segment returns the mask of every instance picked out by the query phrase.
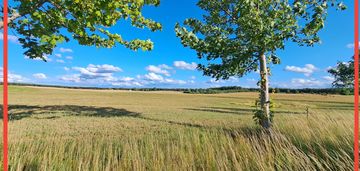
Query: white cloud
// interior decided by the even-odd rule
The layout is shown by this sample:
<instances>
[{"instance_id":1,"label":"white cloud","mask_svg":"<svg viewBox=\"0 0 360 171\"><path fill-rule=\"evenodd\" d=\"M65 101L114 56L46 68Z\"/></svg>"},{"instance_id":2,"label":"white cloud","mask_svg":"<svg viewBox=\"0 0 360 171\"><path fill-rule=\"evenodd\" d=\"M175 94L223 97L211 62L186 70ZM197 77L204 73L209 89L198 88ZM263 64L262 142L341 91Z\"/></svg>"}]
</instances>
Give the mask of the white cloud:
<instances>
[{"instance_id":1,"label":"white cloud","mask_svg":"<svg viewBox=\"0 0 360 171\"><path fill-rule=\"evenodd\" d=\"M78 71L87 70L84 72L97 73L111 73L120 72L124 71L120 68L112 65L107 64L99 65L89 64L86 68L76 67L73 68L76 70L80 70Z\"/></svg>"},{"instance_id":2,"label":"white cloud","mask_svg":"<svg viewBox=\"0 0 360 171\"><path fill-rule=\"evenodd\" d=\"M139 87L143 86L143 84L131 77L123 77L118 79L117 79L111 83L111 85L116 86L122 86L131 87L136 86L134 87Z\"/></svg>"},{"instance_id":3,"label":"white cloud","mask_svg":"<svg viewBox=\"0 0 360 171\"><path fill-rule=\"evenodd\" d=\"M144 80L143 84L159 84L157 83L166 84L186 84L187 82L182 80L178 80L170 78L165 78L158 74L153 73L149 73L145 75L144 76ZM141 79L143 77L139 76L141 77L137 77Z\"/></svg>"},{"instance_id":4,"label":"white cloud","mask_svg":"<svg viewBox=\"0 0 360 171\"><path fill-rule=\"evenodd\" d=\"M47 76L43 73L37 73L32 75L34 76L32 77L39 79L47 79Z\"/></svg>"},{"instance_id":5,"label":"white cloud","mask_svg":"<svg viewBox=\"0 0 360 171\"><path fill-rule=\"evenodd\" d=\"M326 72L336 67L331 66L328 66L325 70Z\"/></svg>"},{"instance_id":6,"label":"white cloud","mask_svg":"<svg viewBox=\"0 0 360 171\"><path fill-rule=\"evenodd\" d=\"M106 85L128 87L154 86L175 85L182 85L186 84L195 83L195 80L189 80L187 81L170 78L170 71L172 68L165 64L154 66L156 65L149 65L146 69L149 73L142 75L138 75L134 77L125 76L119 77L114 74L123 70L118 67L109 64L99 65L90 64L86 67L71 67L73 68L64 67L64 70L71 72L76 72L61 77L60 80L81 84L92 85ZM191 77L191 79L195 79L195 77Z\"/></svg>"},{"instance_id":7,"label":"white cloud","mask_svg":"<svg viewBox=\"0 0 360 171\"><path fill-rule=\"evenodd\" d=\"M8 41L14 43L18 43L16 44L20 43L18 41L18 37L13 35L8 35ZM0 40L4 40L4 36L2 32L0 32Z\"/></svg>"},{"instance_id":8,"label":"white cloud","mask_svg":"<svg viewBox=\"0 0 360 171\"><path fill-rule=\"evenodd\" d=\"M177 68L179 69L188 70L195 70L197 68L197 64L195 62L189 63L188 63L184 61L174 61L173 65Z\"/></svg>"},{"instance_id":9,"label":"white cloud","mask_svg":"<svg viewBox=\"0 0 360 171\"><path fill-rule=\"evenodd\" d=\"M353 49L355 45L354 43L350 43L345 46L348 48ZM359 43L360 45L360 42Z\"/></svg>"},{"instance_id":10,"label":"white cloud","mask_svg":"<svg viewBox=\"0 0 360 171\"><path fill-rule=\"evenodd\" d=\"M205 83L208 83L213 84L224 83L224 81L222 80L217 80L214 78L211 79Z\"/></svg>"},{"instance_id":11,"label":"white cloud","mask_svg":"<svg viewBox=\"0 0 360 171\"><path fill-rule=\"evenodd\" d=\"M293 72L302 73L306 76L310 76L317 70L319 70L312 64L306 64L305 67L290 66L286 66L285 69L287 71Z\"/></svg>"},{"instance_id":12,"label":"white cloud","mask_svg":"<svg viewBox=\"0 0 360 171\"><path fill-rule=\"evenodd\" d=\"M328 81L331 82L335 81L335 78L331 76L326 76L322 77L323 79Z\"/></svg>"},{"instance_id":13,"label":"white cloud","mask_svg":"<svg viewBox=\"0 0 360 171\"><path fill-rule=\"evenodd\" d=\"M68 48L62 48L62 46L59 50L60 52L65 53L71 53L74 51L72 49Z\"/></svg>"},{"instance_id":14,"label":"white cloud","mask_svg":"<svg viewBox=\"0 0 360 171\"><path fill-rule=\"evenodd\" d=\"M134 78L130 77L123 77L121 78L120 78L113 80L110 84L114 86L118 86L133 87L140 87L144 85L139 81Z\"/></svg>"},{"instance_id":15,"label":"white cloud","mask_svg":"<svg viewBox=\"0 0 360 171\"><path fill-rule=\"evenodd\" d=\"M57 59L56 62L59 63L65 63L65 61L60 59Z\"/></svg>"},{"instance_id":16,"label":"white cloud","mask_svg":"<svg viewBox=\"0 0 360 171\"><path fill-rule=\"evenodd\" d=\"M15 74L9 71L8 76L8 82L13 83L25 82L29 80L21 75ZM3 69L4 68L0 67L0 78L2 82L3 80Z\"/></svg>"},{"instance_id":17,"label":"white cloud","mask_svg":"<svg viewBox=\"0 0 360 171\"><path fill-rule=\"evenodd\" d=\"M232 82L239 82L240 78L239 80L239 77L231 76L230 78L229 76L229 81Z\"/></svg>"},{"instance_id":18,"label":"white cloud","mask_svg":"<svg viewBox=\"0 0 360 171\"><path fill-rule=\"evenodd\" d=\"M74 74L72 75L66 75L61 77L60 80L66 81L69 82L73 82L77 83L81 82L80 75L78 74Z\"/></svg>"},{"instance_id":19,"label":"white cloud","mask_svg":"<svg viewBox=\"0 0 360 171\"><path fill-rule=\"evenodd\" d=\"M47 62L49 62L54 61L46 55L43 56Z\"/></svg>"},{"instance_id":20,"label":"white cloud","mask_svg":"<svg viewBox=\"0 0 360 171\"><path fill-rule=\"evenodd\" d=\"M145 75L145 78L150 81L160 81L160 82L164 80L164 78L160 75L153 73L149 73Z\"/></svg>"},{"instance_id":21,"label":"white cloud","mask_svg":"<svg viewBox=\"0 0 360 171\"><path fill-rule=\"evenodd\" d=\"M113 74L117 72L121 72L122 70L121 68L111 65L107 64L99 65L89 64L86 68L82 67L73 67L72 69L76 71L80 72L79 77L79 78L84 80L93 79L101 79L104 81L114 81L115 79L113 76Z\"/></svg>"},{"instance_id":22,"label":"white cloud","mask_svg":"<svg viewBox=\"0 0 360 171\"><path fill-rule=\"evenodd\" d=\"M24 59L27 59L37 61L43 61L43 59L41 58L35 58L31 59L27 56L24 56ZM51 62L53 60L47 56L49 55L44 54L43 57L47 62Z\"/></svg>"},{"instance_id":23,"label":"white cloud","mask_svg":"<svg viewBox=\"0 0 360 171\"><path fill-rule=\"evenodd\" d=\"M162 74L166 76L170 76L170 75L169 71L168 71L164 69L162 69L161 65L159 66L150 65L146 67L146 70L151 73ZM166 67L168 68L167 64Z\"/></svg>"},{"instance_id":24,"label":"white cloud","mask_svg":"<svg viewBox=\"0 0 360 171\"><path fill-rule=\"evenodd\" d=\"M74 58L71 56L66 56L65 58L69 60L72 60Z\"/></svg>"},{"instance_id":25,"label":"white cloud","mask_svg":"<svg viewBox=\"0 0 360 171\"><path fill-rule=\"evenodd\" d=\"M66 75L62 76L60 79L64 81L78 83L94 84L98 85L102 84L115 86L132 87L139 87L147 85L169 84L178 85L186 84L187 82L182 80L178 80L169 78L165 78L162 76L158 74L153 73L149 73L143 76L139 75L135 78L131 77L116 77L111 74L113 73L104 73L90 74L82 69L76 68L72 70L76 70L80 71L80 74Z\"/></svg>"},{"instance_id":26,"label":"white cloud","mask_svg":"<svg viewBox=\"0 0 360 171\"><path fill-rule=\"evenodd\" d=\"M28 80L28 79L20 75L16 74L9 73L8 76L8 81L11 82L24 82Z\"/></svg>"},{"instance_id":27,"label":"white cloud","mask_svg":"<svg viewBox=\"0 0 360 171\"><path fill-rule=\"evenodd\" d=\"M135 79L131 77L124 77L118 80L122 81L126 81L124 82L132 81Z\"/></svg>"},{"instance_id":28,"label":"white cloud","mask_svg":"<svg viewBox=\"0 0 360 171\"><path fill-rule=\"evenodd\" d=\"M289 81L283 82L279 82L275 81L271 82L271 86L273 87L286 88L328 88L332 86L332 81L333 83L334 78L330 76L322 76L324 77L316 78L293 78Z\"/></svg>"},{"instance_id":29,"label":"white cloud","mask_svg":"<svg viewBox=\"0 0 360 171\"><path fill-rule=\"evenodd\" d=\"M186 81L180 80L170 79L166 79L165 78L164 83L175 84L186 84Z\"/></svg>"},{"instance_id":30,"label":"white cloud","mask_svg":"<svg viewBox=\"0 0 360 171\"><path fill-rule=\"evenodd\" d=\"M163 69L166 69L169 70L173 68L165 64L160 64L162 65L157 66Z\"/></svg>"},{"instance_id":31,"label":"white cloud","mask_svg":"<svg viewBox=\"0 0 360 171\"><path fill-rule=\"evenodd\" d=\"M138 82L113 82L115 83L111 83L111 85L115 86L119 86L134 87L135 86L136 87L140 87L144 85Z\"/></svg>"},{"instance_id":32,"label":"white cloud","mask_svg":"<svg viewBox=\"0 0 360 171\"><path fill-rule=\"evenodd\" d=\"M60 54L55 54L56 57L61 58L63 56Z\"/></svg>"},{"instance_id":33,"label":"white cloud","mask_svg":"<svg viewBox=\"0 0 360 171\"><path fill-rule=\"evenodd\" d=\"M309 88L318 87L322 87L326 85L327 83L328 85L328 83L320 81L316 79L307 79L295 78L291 80L291 83L293 87L302 88L306 87Z\"/></svg>"},{"instance_id":34,"label":"white cloud","mask_svg":"<svg viewBox=\"0 0 360 171\"><path fill-rule=\"evenodd\" d=\"M115 77L114 74L122 71L122 69L118 67L109 64L99 65L90 64L86 67L72 67L71 69L67 67L64 67L64 70L69 71L74 71L78 72L78 73L70 75L64 75L59 79L67 82L71 82L84 84L91 85L106 85L119 86L134 87L138 87L143 86L142 82L141 81L131 77Z\"/></svg>"}]
</instances>

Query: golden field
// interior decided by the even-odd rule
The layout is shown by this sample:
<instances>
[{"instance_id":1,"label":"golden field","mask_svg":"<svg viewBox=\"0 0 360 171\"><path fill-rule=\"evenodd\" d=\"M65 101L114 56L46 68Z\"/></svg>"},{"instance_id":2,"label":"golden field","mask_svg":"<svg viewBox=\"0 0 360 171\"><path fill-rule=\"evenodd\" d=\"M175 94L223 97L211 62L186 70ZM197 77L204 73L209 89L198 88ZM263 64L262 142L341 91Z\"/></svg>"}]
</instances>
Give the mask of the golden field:
<instances>
[{"instance_id":1,"label":"golden field","mask_svg":"<svg viewBox=\"0 0 360 171\"><path fill-rule=\"evenodd\" d=\"M199 94L185 94L180 92L164 91L149 92L102 90L84 90L11 86L9 90L10 115L9 130L9 170L95 170L222 170L340 170L353 170L353 96L297 94L272 94L272 98L275 103L275 120L272 136L263 132L252 119L255 101L259 93ZM305 111L309 108L309 114Z\"/></svg>"}]
</instances>

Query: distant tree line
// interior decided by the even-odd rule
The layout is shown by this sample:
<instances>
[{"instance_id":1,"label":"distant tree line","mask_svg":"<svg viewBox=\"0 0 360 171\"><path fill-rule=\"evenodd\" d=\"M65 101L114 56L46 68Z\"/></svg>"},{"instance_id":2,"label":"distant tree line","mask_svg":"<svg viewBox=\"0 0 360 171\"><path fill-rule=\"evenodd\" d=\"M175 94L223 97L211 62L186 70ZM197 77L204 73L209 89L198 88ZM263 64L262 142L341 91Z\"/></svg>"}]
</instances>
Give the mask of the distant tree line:
<instances>
[{"instance_id":1,"label":"distant tree line","mask_svg":"<svg viewBox=\"0 0 360 171\"><path fill-rule=\"evenodd\" d=\"M175 91L182 92L190 94L210 94L225 93L248 92L258 92L260 88L246 88L238 86L229 86L210 88L155 88L157 87L149 88L113 88L91 87L68 86L52 85L43 85L39 84L21 83L10 83L10 85L25 86L49 87L59 88L78 89L83 89L106 90L117 90L140 91ZM270 88L268 92L275 93L282 93L297 94L301 93L314 94L325 94L323 95L329 94L350 95L354 92L352 88L308 88L300 89L278 88Z\"/></svg>"},{"instance_id":2,"label":"distant tree line","mask_svg":"<svg viewBox=\"0 0 360 171\"><path fill-rule=\"evenodd\" d=\"M269 92L274 93L281 93L298 94L302 93L313 94L324 94L322 95L331 94L348 95L352 95L353 93L353 89L351 88L309 88L299 89L279 88L269 88ZM197 94L209 94L224 93L245 92L257 92L260 90L257 88L246 88L235 86L232 86L228 87L219 87L215 88L197 89L188 89L184 91L184 93Z\"/></svg>"},{"instance_id":3,"label":"distant tree line","mask_svg":"<svg viewBox=\"0 0 360 171\"><path fill-rule=\"evenodd\" d=\"M151 88L121 88L103 87L90 87L74 86L70 86L52 85L39 84L25 83L9 83L9 85L23 86L27 86L46 87L60 88L77 89L82 89L101 90L120 90L139 91L184 91L188 89L182 88L159 88L155 87ZM0 82L0 85L2 85L2 82Z\"/></svg>"}]
</instances>

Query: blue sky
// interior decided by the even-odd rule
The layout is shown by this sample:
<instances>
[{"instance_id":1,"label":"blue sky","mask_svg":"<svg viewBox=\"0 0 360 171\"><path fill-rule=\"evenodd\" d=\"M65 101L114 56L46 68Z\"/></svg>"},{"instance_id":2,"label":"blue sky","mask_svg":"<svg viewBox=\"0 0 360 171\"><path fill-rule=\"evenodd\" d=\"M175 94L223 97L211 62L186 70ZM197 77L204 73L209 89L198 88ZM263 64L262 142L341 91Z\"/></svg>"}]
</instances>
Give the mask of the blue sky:
<instances>
[{"instance_id":1,"label":"blue sky","mask_svg":"<svg viewBox=\"0 0 360 171\"><path fill-rule=\"evenodd\" d=\"M226 80L216 81L209 77L202 76L202 72L195 69L196 63L202 62L197 58L195 51L183 47L175 35L174 28L176 22L181 22L190 17L200 17L203 12L196 5L196 0L162 0L160 7L145 7L142 14L163 24L163 32L154 32L133 28L128 24L122 21L110 30L119 33L125 38L129 40L133 38L151 39L155 45L154 50L149 52L137 51L132 51L119 45L111 49L81 46L75 41L61 44L55 49L53 55L48 56L49 62L27 59L23 56L24 51L16 41L16 34L10 31L9 42L9 68L10 74L8 79L12 82L18 82L44 84L80 86L115 87L148 87L177 88L200 88L233 85L247 87L256 87L256 83L259 77L257 73L253 73L241 78L233 78ZM322 42L314 47L300 47L293 43L287 43L285 49L277 52L281 59L281 65L271 65L272 73L270 85L274 87L302 88L307 87L311 88L330 87L332 79L326 72L327 68L335 66L338 61L348 61L353 54L353 3L347 1L348 10L342 11L330 10L325 26L320 35ZM3 45L1 32L0 39L0 45Z\"/></svg>"}]
</instances>

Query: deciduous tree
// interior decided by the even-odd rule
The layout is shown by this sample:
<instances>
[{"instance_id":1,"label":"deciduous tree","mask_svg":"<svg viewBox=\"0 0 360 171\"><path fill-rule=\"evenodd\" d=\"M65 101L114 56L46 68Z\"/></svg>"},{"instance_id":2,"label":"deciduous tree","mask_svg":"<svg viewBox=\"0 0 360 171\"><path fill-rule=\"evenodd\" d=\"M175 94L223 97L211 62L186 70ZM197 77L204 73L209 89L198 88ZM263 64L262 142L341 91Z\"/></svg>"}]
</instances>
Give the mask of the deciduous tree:
<instances>
[{"instance_id":1,"label":"deciduous tree","mask_svg":"<svg viewBox=\"0 0 360 171\"><path fill-rule=\"evenodd\" d=\"M328 71L335 79L332 84L334 87L339 88L353 88L354 86L354 57L353 59L347 62L338 62L336 66L336 67L329 69Z\"/></svg>"},{"instance_id":2,"label":"deciduous tree","mask_svg":"<svg viewBox=\"0 0 360 171\"><path fill-rule=\"evenodd\" d=\"M197 5L206 12L202 19L191 18L184 20L184 27L177 23L175 28L177 36L181 38L181 43L186 47L196 50L199 58L208 60L208 65L199 64L198 68L203 71L204 75L211 76L217 79L227 79L232 76L236 76L241 77L250 72L260 70L260 85L261 89L260 98L260 104L261 110L256 112L256 118L261 126L267 129L271 127L271 119L268 76L270 71L268 65L270 62L274 64L279 64L280 60L276 53L278 49L284 49L286 41L292 41L297 43L301 46L305 45L310 46L320 42L318 33L324 26L328 8L334 6L341 10L345 9L344 3L334 0L296 0L292 1L284 0L199 0Z\"/></svg>"},{"instance_id":3,"label":"deciduous tree","mask_svg":"<svg viewBox=\"0 0 360 171\"><path fill-rule=\"evenodd\" d=\"M22 46L26 50L24 54L30 58L41 58L45 61L44 54L52 54L54 48L60 43L64 41L68 41L72 38L78 41L79 44L83 45L109 48L114 46L118 43L131 49L136 50L140 48L144 50L149 50L153 49L153 43L149 40L142 40L138 39L132 40L127 40L117 33L113 33L109 29L121 20L127 20L132 26L140 28L147 28L153 31L161 30L161 24L150 19L145 18L142 14L142 8L146 5L158 6L161 0L14 0L9 7L9 27L14 30L19 42ZM0 22L0 29L3 29L3 19Z\"/></svg>"}]
</instances>

